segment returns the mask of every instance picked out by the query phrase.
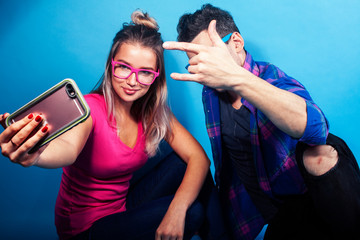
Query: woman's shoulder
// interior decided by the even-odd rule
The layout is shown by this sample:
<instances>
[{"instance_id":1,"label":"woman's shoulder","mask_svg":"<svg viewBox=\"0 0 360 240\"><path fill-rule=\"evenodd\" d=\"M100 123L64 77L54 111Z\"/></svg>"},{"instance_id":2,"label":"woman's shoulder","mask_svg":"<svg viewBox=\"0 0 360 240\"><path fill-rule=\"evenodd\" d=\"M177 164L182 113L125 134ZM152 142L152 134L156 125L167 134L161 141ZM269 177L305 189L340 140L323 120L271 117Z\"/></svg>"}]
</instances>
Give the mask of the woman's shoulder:
<instances>
[{"instance_id":1,"label":"woman's shoulder","mask_svg":"<svg viewBox=\"0 0 360 240\"><path fill-rule=\"evenodd\" d=\"M95 116L106 114L106 105L105 101L104 96L94 93L89 93L91 94L84 95L84 97L86 101L89 106L92 118L94 119Z\"/></svg>"},{"instance_id":2,"label":"woman's shoulder","mask_svg":"<svg viewBox=\"0 0 360 240\"><path fill-rule=\"evenodd\" d=\"M85 100L88 101L102 102L106 101L104 99L104 96L96 93L90 93L85 95L84 96Z\"/></svg>"},{"instance_id":3,"label":"woman's shoulder","mask_svg":"<svg viewBox=\"0 0 360 240\"><path fill-rule=\"evenodd\" d=\"M90 109L94 107L105 107L105 101L104 96L96 93L92 93L84 95L84 97L90 108Z\"/></svg>"}]
</instances>

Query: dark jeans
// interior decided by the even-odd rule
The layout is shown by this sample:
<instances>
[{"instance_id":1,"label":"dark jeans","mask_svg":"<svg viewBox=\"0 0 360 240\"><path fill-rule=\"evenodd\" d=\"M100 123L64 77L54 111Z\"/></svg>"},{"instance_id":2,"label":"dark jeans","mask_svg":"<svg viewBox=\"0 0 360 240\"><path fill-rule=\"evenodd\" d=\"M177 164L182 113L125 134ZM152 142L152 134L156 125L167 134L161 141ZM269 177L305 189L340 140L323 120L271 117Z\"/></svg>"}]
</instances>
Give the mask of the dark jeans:
<instances>
[{"instance_id":1,"label":"dark jeans","mask_svg":"<svg viewBox=\"0 0 360 240\"><path fill-rule=\"evenodd\" d=\"M131 184L127 198L127 211L107 216L95 222L89 230L84 232L73 238L73 240L94 239L154 239L156 230L160 224L173 198L174 194L178 188L183 178L186 169L186 165L173 151L157 164L154 169L148 172L143 176L134 178ZM197 232L204 240L221 239L227 239L221 215L217 192L214 186L210 172L198 198L187 211L185 222L185 226L184 239L189 239Z\"/></svg>"},{"instance_id":2,"label":"dark jeans","mask_svg":"<svg viewBox=\"0 0 360 240\"><path fill-rule=\"evenodd\" d=\"M198 199L201 203L205 211L205 218L203 223L199 231L199 235L202 240L225 240L229 239L228 232L227 234L227 229L224 223L224 218L222 210L220 203L219 194L215 186L210 170L208 174L201 191L200 191Z\"/></svg>"},{"instance_id":3,"label":"dark jeans","mask_svg":"<svg viewBox=\"0 0 360 240\"><path fill-rule=\"evenodd\" d=\"M299 143L296 150L297 161L308 188L308 192L301 196L289 196L284 198L284 202L275 218L270 222L266 231L264 240L275 239L318 239L356 239L360 237L360 174L359 167L355 158L351 151L343 140L329 133L327 144L332 146L338 153L338 162L330 171L320 176L314 176L307 173L303 164L303 154L307 147L304 143Z\"/></svg>"}]
</instances>

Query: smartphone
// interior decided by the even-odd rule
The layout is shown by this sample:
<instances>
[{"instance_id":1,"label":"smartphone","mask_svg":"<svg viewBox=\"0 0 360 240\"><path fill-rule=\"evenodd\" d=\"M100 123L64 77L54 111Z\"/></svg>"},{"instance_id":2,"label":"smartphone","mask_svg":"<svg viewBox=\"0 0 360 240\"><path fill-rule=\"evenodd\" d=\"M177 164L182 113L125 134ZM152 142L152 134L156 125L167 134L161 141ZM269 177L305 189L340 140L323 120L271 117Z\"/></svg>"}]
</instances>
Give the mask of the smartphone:
<instances>
[{"instance_id":1,"label":"smartphone","mask_svg":"<svg viewBox=\"0 0 360 240\"><path fill-rule=\"evenodd\" d=\"M5 122L7 127L19 120L32 113L36 115L41 114L46 121L39 125L39 127L33 131L32 135L43 126L48 123L50 127L48 134L41 140L36 145L31 151L32 152L51 141L89 117L90 113L89 107L74 80L70 79L65 79L60 82L31 101L8 116ZM32 137L31 133L29 137Z\"/></svg>"}]
</instances>

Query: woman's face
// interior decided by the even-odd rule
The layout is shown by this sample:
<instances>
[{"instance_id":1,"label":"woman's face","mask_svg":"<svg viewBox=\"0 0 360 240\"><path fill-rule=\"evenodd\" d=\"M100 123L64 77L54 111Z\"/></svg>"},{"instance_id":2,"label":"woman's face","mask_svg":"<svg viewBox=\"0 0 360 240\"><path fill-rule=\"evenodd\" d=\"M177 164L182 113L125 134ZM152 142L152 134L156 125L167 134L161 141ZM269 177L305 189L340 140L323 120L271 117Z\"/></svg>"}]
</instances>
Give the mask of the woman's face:
<instances>
[{"instance_id":1,"label":"woman's face","mask_svg":"<svg viewBox=\"0 0 360 240\"><path fill-rule=\"evenodd\" d=\"M156 72L158 70L156 67L157 64L155 52L151 49L143 46L137 43L123 43L114 57L114 61L124 63L134 68L148 69ZM150 85L144 85L138 82L136 78L136 74L132 73L129 77L125 79L121 79L116 77L112 75L112 85L114 90L118 96L123 102L132 103L136 100L142 97L146 94L150 87Z\"/></svg>"}]
</instances>

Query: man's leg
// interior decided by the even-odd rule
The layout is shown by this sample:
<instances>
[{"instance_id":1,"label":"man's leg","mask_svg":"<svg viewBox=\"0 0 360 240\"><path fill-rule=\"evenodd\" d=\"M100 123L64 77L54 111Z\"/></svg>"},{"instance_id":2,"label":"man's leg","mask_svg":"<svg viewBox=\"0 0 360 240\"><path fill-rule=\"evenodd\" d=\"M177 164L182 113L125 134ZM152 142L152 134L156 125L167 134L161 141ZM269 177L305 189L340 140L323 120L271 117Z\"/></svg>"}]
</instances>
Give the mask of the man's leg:
<instances>
[{"instance_id":1,"label":"man's leg","mask_svg":"<svg viewBox=\"0 0 360 240\"><path fill-rule=\"evenodd\" d=\"M343 140L329 133L326 145L313 147L309 147L302 143L299 143L296 152L298 165L303 175L317 214L325 224L328 231L339 235L360 233L360 172L359 167L355 158L351 151Z\"/></svg>"},{"instance_id":2,"label":"man's leg","mask_svg":"<svg viewBox=\"0 0 360 240\"><path fill-rule=\"evenodd\" d=\"M219 194L214 184L210 170L200 193L198 199L203 206L205 213L205 220L200 230L200 235L202 239L211 240L225 240L229 239L226 227L224 221L223 213L221 207L219 196Z\"/></svg>"},{"instance_id":3,"label":"man's leg","mask_svg":"<svg viewBox=\"0 0 360 240\"><path fill-rule=\"evenodd\" d=\"M273 219L271 219L265 232L264 240L315 240L330 239L329 235L325 235L321 229L321 226L314 220L318 217L314 213L314 207L311 198L307 192L306 194L300 195L289 196L283 197L283 203L280 208L278 212Z\"/></svg>"}]
</instances>

